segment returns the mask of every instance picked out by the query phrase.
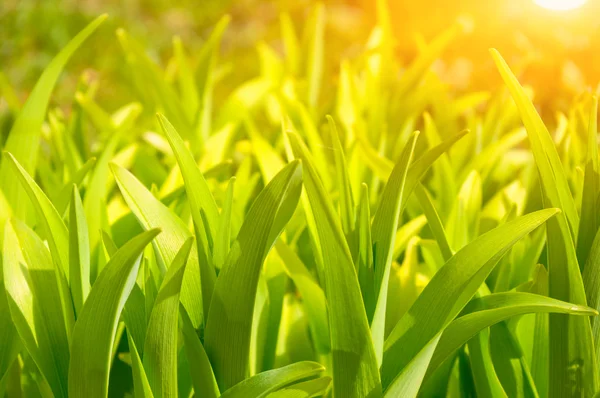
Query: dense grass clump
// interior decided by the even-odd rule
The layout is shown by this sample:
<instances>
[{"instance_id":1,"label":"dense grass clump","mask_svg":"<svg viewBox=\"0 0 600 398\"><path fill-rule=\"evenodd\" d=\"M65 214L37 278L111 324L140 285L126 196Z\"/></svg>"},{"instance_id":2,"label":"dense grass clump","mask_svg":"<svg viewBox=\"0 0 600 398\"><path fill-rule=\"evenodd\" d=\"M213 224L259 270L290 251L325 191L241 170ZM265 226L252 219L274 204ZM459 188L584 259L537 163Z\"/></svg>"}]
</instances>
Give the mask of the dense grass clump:
<instances>
[{"instance_id":1,"label":"dense grass clump","mask_svg":"<svg viewBox=\"0 0 600 398\"><path fill-rule=\"evenodd\" d=\"M326 59L325 8L317 5L302 37L288 15L281 16L281 52L262 42L256 46L261 73L224 95L216 89L237 66L220 61L220 41L230 19L226 16L215 27L198 54L191 58L180 40L174 39L172 57L163 70L123 28L115 33L124 53L116 55L128 69L134 102L102 105L96 101L97 84L82 78L69 107L49 107L52 92L66 63L101 25L104 15L90 23L51 61L22 106L4 84L10 121L0 165L0 396L83 397L132 396L141 397L433 397L593 397L599 390L600 328L595 316L600 305L599 166L597 139L597 97L584 92L550 132L500 53L492 49L491 56L508 90L457 95L446 88L429 68L452 40L469 28L462 20L425 46L409 65L398 64L388 16L381 7L378 24L361 52L331 68Z\"/></svg>"}]
</instances>

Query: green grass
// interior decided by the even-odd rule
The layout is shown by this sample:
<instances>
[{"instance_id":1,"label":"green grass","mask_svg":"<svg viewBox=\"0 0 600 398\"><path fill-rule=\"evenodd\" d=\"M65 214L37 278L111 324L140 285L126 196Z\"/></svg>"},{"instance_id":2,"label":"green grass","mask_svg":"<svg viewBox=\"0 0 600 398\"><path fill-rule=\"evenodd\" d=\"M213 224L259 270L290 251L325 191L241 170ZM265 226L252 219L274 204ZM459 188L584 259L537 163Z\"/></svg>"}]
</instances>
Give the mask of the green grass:
<instances>
[{"instance_id":1,"label":"green grass","mask_svg":"<svg viewBox=\"0 0 600 398\"><path fill-rule=\"evenodd\" d=\"M135 103L101 104L96 101L97 87L81 80L67 113L50 105L52 93L65 66L94 31L102 28L103 15L89 24L49 64L22 106L7 81L1 87L11 121L0 165L0 396L57 397L317 397L593 397L600 391L599 368L600 251L598 197L600 193L596 96L583 92L555 127L541 119L530 97L497 50L490 53L508 90L458 95L445 88L429 68L454 38L464 33L468 24L458 22L426 46L409 65L398 64L389 19L382 0L374 33L357 56L328 65L325 6L316 6L302 36L289 16L281 16L282 51L257 43L260 74L223 96L214 93L237 65L220 60L220 40L231 18L224 16L193 58L177 37L167 67L156 64L125 29L115 32L123 53L103 55L120 58L129 72Z\"/></svg>"}]
</instances>

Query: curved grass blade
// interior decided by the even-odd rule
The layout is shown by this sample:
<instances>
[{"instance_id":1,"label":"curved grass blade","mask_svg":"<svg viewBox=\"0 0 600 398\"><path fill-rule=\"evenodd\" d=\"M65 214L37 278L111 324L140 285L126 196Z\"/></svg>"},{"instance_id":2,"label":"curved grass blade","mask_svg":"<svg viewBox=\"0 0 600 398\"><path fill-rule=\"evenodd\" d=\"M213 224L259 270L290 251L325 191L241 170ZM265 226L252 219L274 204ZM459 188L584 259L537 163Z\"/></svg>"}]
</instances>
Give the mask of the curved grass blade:
<instances>
[{"instance_id":1,"label":"curved grass blade","mask_svg":"<svg viewBox=\"0 0 600 398\"><path fill-rule=\"evenodd\" d=\"M180 305L180 313L182 321L182 332L184 340L184 345L188 359L192 382L195 394L204 398L216 398L220 396L219 389L210 362L202 344L198 336L184 307Z\"/></svg>"},{"instance_id":2,"label":"curved grass blade","mask_svg":"<svg viewBox=\"0 0 600 398\"><path fill-rule=\"evenodd\" d=\"M153 228L161 228L162 232L153 243L157 256L157 263L162 273L166 272L166 264L171 264L178 250L188 238L192 235L184 222L162 203L142 184L129 172L115 164L111 164L112 171L123 196L128 205L144 230L149 230ZM186 267L181 294L181 300L191 318L194 328L198 329L204 326L204 318L208 310L203 304L202 300L200 268L198 262L198 256L195 248L190 255L189 262L190 266Z\"/></svg>"},{"instance_id":3,"label":"curved grass blade","mask_svg":"<svg viewBox=\"0 0 600 398\"><path fill-rule=\"evenodd\" d=\"M502 57L497 50L491 48L490 52L502 77L506 84L518 108L527 131L531 146L546 194L550 197L551 205L562 209L569 223L571 234L575 236L579 222L579 218L557 150L551 136L534 106Z\"/></svg>"},{"instance_id":4,"label":"curved grass blade","mask_svg":"<svg viewBox=\"0 0 600 398\"><path fill-rule=\"evenodd\" d=\"M237 384L223 393L220 398L260 398L267 397L269 393L273 392L319 374L325 370L322 365L314 362L305 361L292 364L281 368L275 369L260 373L252 377Z\"/></svg>"},{"instance_id":5,"label":"curved grass blade","mask_svg":"<svg viewBox=\"0 0 600 398\"><path fill-rule=\"evenodd\" d=\"M146 335L143 360L144 368L154 395L162 397L177 397L177 361L178 347L177 342L179 297L185 269L194 239L190 237L182 246L169 267L158 292L150 318Z\"/></svg>"},{"instance_id":6,"label":"curved grass blade","mask_svg":"<svg viewBox=\"0 0 600 398\"><path fill-rule=\"evenodd\" d=\"M64 214L67 208L71 198L72 192L72 188L73 184L80 185L91 169L95 166L96 162L96 158L92 157L82 165L80 169L79 169L68 183L66 183L59 193L54 201L54 204L59 214Z\"/></svg>"},{"instance_id":7,"label":"curved grass blade","mask_svg":"<svg viewBox=\"0 0 600 398\"><path fill-rule=\"evenodd\" d=\"M140 264L140 257L145 247L159 234L160 230L152 229L133 238L115 253L98 277L93 287L74 328L71 341L71 354L69 370L69 396L78 397L103 398L108 396L108 386L110 366L112 361L112 350L120 315L135 282Z\"/></svg>"},{"instance_id":8,"label":"curved grass blade","mask_svg":"<svg viewBox=\"0 0 600 398\"><path fill-rule=\"evenodd\" d=\"M441 333L439 333L423 348L403 370L397 378L392 383L386 391L384 397L388 398L399 397L407 398L412 397L416 397L418 393L424 378L431 359L440 339Z\"/></svg>"},{"instance_id":9,"label":"curved grass blade","mask_svg":"<svg viewBox=\"0 0 600 398\"><path fill-rule=\"evenodd\" d=\"M540 116L506 63L496 50L491 50L492 56L519 110L527 131L542 185L544 202L553 207L560 208L563 212L547 223L547 234L549 281L549 295L554 298L579 304L586 304L586 296L574 244L577 238L579 218L562 165L553 141ZM562 396L568 394L571 388L584 395L590 395L597 390L600 382L597 372L598 365L592 349L593 345L591 328L588 319L550 314L549 328L550 342L550 377L549 396ZM574 386L570 386L574 372L576 376Z\"/></svg>"},{"instance_id":10,"label":"curved grass blade","mask_svg":"<svg viewBox=\"0 0 600 398\"><path fill-rule=\"evenodd\" d=\"M322 354L326 354L331 351L326 299L323 290L314 279L302 261L294 251L286 244L281 240L277 240L275 247L277 252L281 258L286 272L297 288L303 300L304 307L317 351Z\"/></svg>"},{"instance_id":11,"label":"curved grass blade","mask_svg":"<svg viewBox=\"0 0 600 398\"><path fill-rule=\"evenodd\" d=\"M65 65L72 55L80 46L98 27L107 17L107 15L101 15L89 24L74 37L53 59L39 78L28 99L21 110L11 129L4 147L4 151L13 153L15 158L24 166L24 170L28 173L33 173L36 168L42 126L52 91ZM13 208L17 216L23 216L27 209L22 201L22 191L16 182L15 177L9 169L5 156L0 165L0 186L8 202Z\"/></svg>"},{"instance_id":12,"label":"curved grass blade","mask_svg":"<svg viewBox=\"0 0 600 398\"><path fill-rule=\"evenodd\" d=\"M201 277L204 308L209 308L216 278L212 257L213 256L214 242L217 237L217 230L219 223L219 212L209 187L192 155L186 147L183 141L171 123L163 115L157 114L158 119L178 162L183 178L194 224L197 248L201 270Z\"/></svg>"},{"instance_id":13,"label":"curved grass blade","mask_svg":"<svg viewBox=\"0 0 600 398\"><path fill-rule=\"evenodd\" d=\"M589 316L595 316L597 311L588 307L576 305L536 294L517 292L509 292L507 293L496 293L472 300L464 310L465 314L454 320L445 328L437 348L431 360L427 375L431 375L439 366L470 339L482 330L493 325L515 316L531 313L556 313Z\"/></svg>"},{"instance_id":14,"label":"curved grass blade","mask_svg":"<svg viewBox=\"0 0 600 398\"><path fill-rule=\"evenodd\" d=\"M595 236L598 230L600 223L600 213L598 210L598 196L600 192L600 162L598 156L598 126L597 121L598 105L598 101L597 97L593 97L590 109L590 114L588 130L588 138L587 145L588 149L585 167L584 181L581 208L581 218L579 228L577 243L577 257L580 268L584 271L592 245Z\"/></svg>"},{"instance_id":15,"label":"curved grass blade","mask_svg":"<svg viewBox=\"0 0 600 398\"><path fill-rule=\"evenodd\" d=\"M3 269L8 305L13 322L26 349L47 381L55 397L67 397L67 379L69 363L69 349L70 325L67 320L70 314L65 314L61 300L68 294L65 285L59 284L58 271L41 239L22 222L15 220L6 224L3 254Z\"/></svg>"},{"instance_id":16,"label":"curved grass blade","mask_svg":"<svg viewBox=\"0 0 600 398\"><path fill-rule=\"evenodd\" d=\"M233 205L234 187L236 179L234 175L229 181L222 209L217 227L217 235L214 244L213 257L213 261L216 269L221 270L226 260L227 255L230 249L231 230L232 212Z\"/></svg>"},{"instance_id":17,"label":"curved grass blade","mask_svg":"<svg viewBox=\"0 0 600 398\"><path fill-rule=\"evenodd\" d=\"M427 219L428 224L441 251L444 261L447 261L455 254L451 248L442 222L433 204L433 202L427 190L420 182L415 189L416 196L420 204Z\"/></svg>"},{"instance_id":18,"label":"curved grass blade","mask_svg":"<svg viewBox=\"0 0 600 398\"><path fill-rule=\"evenodd\" d=\"M130 333L127 333L128 343L131 360L132 373L134 393L134 398L153 398L153 396L143 365L142 361L139 355L134 341Z\"/></svg>"},{"instance_id":19,"label":"curved grass blade","mask_svg":"<svg viewBox=\"0 0 600 398\"><path fill-rule=\"evenodd\" d=\"M355 228L355 209L350 180L348 172L348 168L343 149L334 120L331 116L327 115L327 118L331 132L334 149L334 154L337 180L337 184L340 191L340 213L342 224L342 229L348 238Z\"/></svg>"},{"instance_id":20,"label":"curved grass blade","mask_svg":"<svg viewBox=\"0 0 600 398\"><path fill-rule=\"evenodd\" d=\"M323 273L325 285L325 292L329 308L329 317L334 381L333 396L338 397L360 397L381 394L381 386L375 352L362 299L357 275L352 258L337 216L314 166L313 161L306 147L295 134L288 135L295 156L304 162L304 183L313 217L316 222L316 234L313 238L319 242L323 257Z\"/></svg>"},{"instance_id":21,"label":"curved grass blade","mask_svg":"<svg viewBox=\"0 0 600 398\"><path fill-rule=\"evenodd\" d=\"M557 214L557 209L546 209L526 215L500 226L476 239L454 255L434 276L407 313L402 317L385 342L383 361L381 371L384 386L390 385L393 380L402 370L429 341L456 317L474 294L497 263L518 240L541 225L551 217Z\"/></svg>"},{"instance_id":22,"label":"curved grass blade","mask_svg":"<svg viewBox=\"0 0 600 398\"><path fill-rule=\"evenodd\" d=\"M45 234L49 241L49 245L53 260L60 266L60 272L68 279L70 274L68 268L69 260L68 256L69 250L69 240L68 231L63 221L61 216L48 198L17 160L11 153L5 153L5 161L11 166L19 181L32 203L36 212L38 221L41 225Z\"/></svg>"},{"instance_id":23,"label":"curved grass blade","mask_svg":"<svg viewBox=\"0 0 600 398\"><path fill-rule=\"evenodd\" d=\"M331 377L325 376L314 379L298 383L271 393L267 395L267 398L308 398L325 396L332 380Z\"/></svg>"},{"instance_id":24,"label":"curved grass blade","mask_svg":"<svg viewBox=\"0 0 600 398\"><path fill-rule=\"evenodd\" d=\"M253 312L258 280L265 257L291 216L298 202L301 190L301 170L299 162L292 162L287 166L267 185L254 202L230 251L229 255L216 283L205 332L205 347L214 369L219 386L223 391L245 379L248 373ZM237 292L232 296L231 291Z\"/></svg>"},{"instance_id":25,"label":"curved grass blade","mask_svg":"<svg viewBox=\"0 0 600 398\"><path fill-rule=\"evenodd\" d=\"M385 330L385 318L387 302L389 280L395 239L401 213L410 191L406 192L406 183L409 167L412 160L419 132L415 132L407 143L397 164L394 168L380 198L380 204L374 217L371 229L374 252L374 293L377 298L376 304L371 323L371 333L379 367L382 361Z\"/></svg>"},{"instance_id":26,"label":"curved grass blade","mask_svg":"<svg viewBox=\"0 0 600 398\"><path fill-rule=\"evenodd\" d=\"M69 219L69 226L70 230L69 237L69 262L70 282L71 292L76 314L80 314L84 303L90 291L90 252L87 222L85 216L82 202L76 185L73 185Z\"/></svg>"}]
</instances>

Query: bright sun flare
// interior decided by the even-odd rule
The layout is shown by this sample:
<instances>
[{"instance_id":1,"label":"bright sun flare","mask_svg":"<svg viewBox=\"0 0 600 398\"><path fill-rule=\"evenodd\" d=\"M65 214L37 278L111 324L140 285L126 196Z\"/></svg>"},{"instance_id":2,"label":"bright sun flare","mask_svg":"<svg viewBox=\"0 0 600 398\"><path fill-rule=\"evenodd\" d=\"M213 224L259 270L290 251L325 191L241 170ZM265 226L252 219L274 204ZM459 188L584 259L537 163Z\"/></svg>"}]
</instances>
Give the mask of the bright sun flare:
<instances>
[{"instance_id":1,"label":"bright sun flare","mask_svg":"<svg viewBox=\"0 0 600 398\"><path fill-rule=\"evenodd\" d=\"M585 4L588 0L534 0L535 3L547 9L553 10L557 10L562 11L575 9Z\"/></svg>"}]
</instances>

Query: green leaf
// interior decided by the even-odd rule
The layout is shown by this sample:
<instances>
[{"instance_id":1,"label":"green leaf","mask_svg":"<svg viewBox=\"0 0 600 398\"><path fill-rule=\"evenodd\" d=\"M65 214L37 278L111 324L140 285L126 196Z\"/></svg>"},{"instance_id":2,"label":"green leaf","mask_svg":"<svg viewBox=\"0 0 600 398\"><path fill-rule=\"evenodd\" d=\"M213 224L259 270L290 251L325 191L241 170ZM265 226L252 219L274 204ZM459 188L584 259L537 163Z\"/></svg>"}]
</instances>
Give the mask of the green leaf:
<instances>
[{"instance_id":1,"label":"green leaf","mask_svg":"<svg viewBox=\"0 0 600 398\"><path fill-rule=\"evenodd\" d=\"M420 204L427 219L428 224L437 242L445 262L447 261L452 257L454 253L449 244L443 224L433 204L433 202L428 191L423 185L419 183L416 188L415 191L416 196Z\"/></svg>"},{"instance_id":2,"label":"green leaf","mask_svg":"<svg viewBox=\"0 0 600 398\"><path fill-rule=\"evenodd\" d=\"M281 258L286 272L295 285L302 298L308 321L317 351L322 354L327 354L331 351L326 299L323 290L315 280L297 254L286 244L281 239L276 242L275 248Z\"/></svg>"},{"instance_id":3,"label":"green leaf","mask_svg":"<svg viewBox=\"0 0 600 398\"><path fill-rule=\"evenodd\" d=\"M52 91L65 65L74 53L81 45L98 27L108 16L102 15L90 23L71 40L51 62L46 68L38 80L29 97L20 112L11 129L4 147L4 151L13 153L16 160L24 165L24 170L30 174L35 172L43 123ZM22 191L16 182L14 174L9 170L8 161L5 156L0 165L0 186L8 202L12 207L16 215L23 216L28 208L22 203Z\"/></svg>"},{"instance_id":4,"label":"green leaf","mask_svg":"<svg viewBox=\"0 0 600 398\"><path fill-rule=\"evenodd\" d=\"M153 396L143 365L142 361L139 355L134 341L130 333L127 333L128 343L131 360L132 374L134 389L134 398L153 398Z\"/></svg>"},{"instance_id":5,"label":"green leaf","mask_svg":"<svg viewBox=\"0 0 600 398\"><path fill-rule=\"evenodd\" d=\"M544 202L563 211L556 218L549 221L547 225L547 234L549 281L549 295L554 298L578 304L586 304L586 296L574 244L577 239L579 216L559 157L553 141L540 116L506 63L496 50L491 50L492 56L516 104L526 128L542 184ZM597 372L597 365L593 350L592 331L588 320L577 317L569 317L551 314L549 331L550 339L550 360L551 365L549 396L566 394L574 371L579 375L573 387L575 391L584 395L590 395L598 389L599 380ZM570 342L577 341L577 345Z\"/></svg>"},{"instance_id":6,"label":"green leaf","mask_svg":"<svg viewBox=\"0 0 600 398\"><path fill-rule=\"evenodd\" d=\"M302 361L281 368L275 369L260 373L252 377L237 384L223 393L221 398L261 398L266 397L270 393L292 385L307 378L315 376L324 371L324 367L316 362Z\"/></svg>"},{"instance_id":7,"label":"green leaf","mask_svg":"<svg viewBox=\"0 0 600 398\"><path fill-rule=\"evenodd\" d=\"M72 186L72 195L69 218L69 226L70 230L69 237L69 262L70 282L71 292L76 314L80 314L84 303L90 291L90 252L87 222L85 216L82 202L76 185Z\"/></svg>"},{"instance_id":8,"label":"green leaf","mask_svg":"<svg viewBox=\"0 0 600 398\"><path fill-rule=\"evenodd\" d=\"M598 126L597 121L598 105L598 101L597 97L593 97L590 109L590 114L588 130L587 152L581 208L581 218L577 242L577 255L579 266L584 271L594 238L598 230L600 223L600 213L598 210L598 196L600 192L600 162L598 156Z\"/></svg>"},{"instance_id":9,"label":"green leaf","mask_svg":"<svg viewBox=\"0 0 600 398\"><path fill-rule=\"evenodd\" d=\"M162 397L177 397L177 358L178 350L177 346L179 298L184 272L194 239L190 237L186 241L176 255L164 278L155 301L148 325L145 342L143 361L148 380L154 395Z\"/></svg>"},{"instance_id":10,"label":"green leaf","mask_svg":"<svg viewBox=\"0 0 600 398\"><path fill-rule=\"evenodd\" d=\"M184 307L180 305L180 313L182 321L182 332L184 340L184 345L188 359L192 382L196 394L204 398L216 398L220 396L219 389L209 359L199 338Z\"/></svg>"},{"instance_id":11,"label":"green leaf","mask_svg":"<svg viewBox=\"0 0 600 398\"><path fill-rule=\"evenodd\" d=\"M487 328L495 324L516 316L531 313L554 313L590 316L596 315L596 311L588 307L576 305L536 294L516 292L497 293L473 299L464 310L464 314L454 320L445 328L436 350L431 360L428 372L428 377L446 360L452 357L452 354L483 329Z\"/></svg>"},{"instance_id":12,"label":"green leaf","mask_svg":"<svg viewBox=\"0 0 600 398\"><path fill-rule=\"evenodd\" d=\"M371 333L379 367L382 361L385 330L385 319L389 282L395 238L401 213L410 191L406 190L406 184L409 167L412 160L419 132L415 132L408 141L401 155L400 159L394 168L380 198L380 204L374 217L371 230L374 252L374 292L377 297L376 305L371 322Z\"/></svg>"},{"instance_id":13,"label":"green leaf","mask_svg":"<svg viewBox=\"0 0 600 398\"><path fill-rule=\"evenodd\" d=\"M49 241L49 245L53 260L60 266L60 270L68 280L70 273L68 268L69 262L69 240L68 231L63 221L61 216L48 198L23 167L21 166L13 155L9 153L5 153L5 160L11 167L32 203L36 212L38 221L41 225L45 234Z\"/></svg>"},{"instance_id":14,"label":"green leaf","mask_svg":"<svg viewBox=\"0 0 600 398\"><path fill-rule=\"evenodd\" d=\"M212 263L213 249L213 243L217 236L217 230L219 223L219 212L209 187L192 155L175 129L164 116L159 114L158 119L178 162L183 178L194 223L195 235L197 239L197 250L201 269L202 297L205 314L210 307L210 301L213 293L216 274Z\"/></svg>"},{"instance_id":15,"label":"green leaf","mask_svg":"<svg viewBox=\"0 0 600 398\"><path fill-rule=\"evenodd\" d=\"M90 170L95 166L96 162L96 158L92 157L84 164L81 167L75 174L70 181L63 186L59 193L54 201L54 205L56 208L59 214L64 214L68 206L71 199L72 193L72 188L73 184L77 185L79 186L87 175Z\"/></svg>"},{"instance_id":16,"label":"green leaf","mask_svg":"<svg viewBox=\"0 0 600 398\"><path fill-rule=\"evenodd\" d=\"M497 263L518 240L535 229L559 211L555 209L546 209L519 218L498 227L476 239L454 255L434 276L407 313L402 317L385 342L383 361L381 371L384 386L390 385L393 380L412 359L446 326L453 320L474 294Z\"/></svg>"},{"instance_id":17,"label":"green leaf","mask_svg":"<svg viewBox=\"0 0 600 398\"><path fill-rule=\"evenodd\" d=\"M188 238L192 235L183 221L176 216L136 179L131 173L115 164L111 164L112 170L123 197L144 230L149 230L153 228L161 228L162 232L153 243L157 256L157 263L162 273L166 272L166 264L171 264L178 250ZM207 313L203 310L200 271L197 251L193 249L189 259L190 266L186 267L181 294L181 300L191 318L194 328L198 329L204 326L204 318Z\"/></svg>"},{"instance_id":18,"label":"green leaf","mask_svg":"<svg viewBox=\"0 0 600 398\"><path fill-rule=\"evenodd\" d=\"M222 209L217 227L217 234L215 240L213 254L213 260L216 269L221 270L226 260L227 255L230 249L231 229L234 188L236 178L234 175L229 181Z\"/></svg>"},{"instance_id":19,"label":"green leaf","mask_svg":"<svg viewBox=\"0 0 600 398\"><path fill-rule=\"evenodd\" d=\"M144 249L159 233L159 229L152 229L137 236L128 242L112 257L98 277L93 287L73 330L71 342L71 354L69 370L69 396L82 397L107 397L110 366L112 361L112 350L116 335L119 318L128 297L134 285L141 262L140 257Z\"/></svg>"},{"instance_id":20,"label":"green leaf","mask_svg":"<svg viewBox=\"0 0 600 398\"><path fill-rule=\"evenodd\" d=\"M322 251L325 292L329 308L329 320L333 367L334 397L358 397L382 394L376 356L361 295L357 274L338 218L314 166L313 161L306 147L295 134L289 134L289 139L295 156L302 159L304 167L304 183L313 217L316 222L316 235L314 239L318 241Z\"/></svg>"},{"instance_id":21,"label":"green leaf","mask_svg":"<svg viewBox=\"0 0 600 398\"><path fill-rule=\"evenodd\" d=\"M254 202L244 221L237 238L232 247L226 262L216 282L205 332L205 347L212 364L220 389L225 390L248 376L250 343L253 312L258 280L264 259L295 209L301 192L301 170L299 162L292 162L287 166L267 185ZM236 291L235 296L229 293Z\"/></svg>"},{"instance_id":22,"label":"green leaf","mask_svg":"<svg viewBox=\"0 0 600 398\"><path fill-rule=\"evenodd\" d=\"M10 377L10 371L18 355L22 348L22 344L19 336L11 317L10 309L5 292L4 276L0 273L0 292L3 292L0 295L0 341L3 341L0 345L0 389L7 377Z\"/></svg>"},{"instance_id":23,"label":"green leaf","mask_svg":"<svg viewBox=\"0 0 600 398\"><path fill-rule=\"evenodd\" d=\"M3 254L3 269L6 292L12 320L23 344L52 389L55 397L67 397L67 379L69 363L69 341L73 314L66 314L62 303L68 292L65 285L60 284L59 273L51 259L50 254L41 239L22 222L15 220L6 224Z\"/></svg>"},{"instance_id":24,"label":"green leaf","mask_svg":"<svg viewBox=\"0 0 600 398\"><path fill-rule=\"evenodd\" d=\"M331 116L327 115L327 118L331 132L332 141L334 147L335 171L337 179L337 185L340 192L340 215L344 232L347 237L354 231L355 217L355 208L347 165L343 149L334 120Z\"/></svg>"},{"instance_id":25,"label":"green leaf","mask_svg":"<svg viewBox=\"0 0 600 398\"><path fill-rule=\"evenodd\" d=\"M267 398L308 398L325 396L332 380L331 377L325 376L314 379L298 383L271 393L267 395Z\"/></svg>"},{"instance_id":26,"label":"green leaf","mask_svg":"<svg viewBox=\"0 0 600 398\"><path fill-rule=\"evenodd\" d=\"M396 397L416 397L418 393L430 362L440 338L440 334L438 334L422 349L402 371L399 376L395 379L385 392L385 397L391 398Z\"/></svg>"}]
</instances>

